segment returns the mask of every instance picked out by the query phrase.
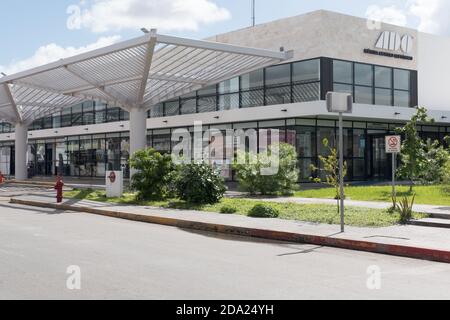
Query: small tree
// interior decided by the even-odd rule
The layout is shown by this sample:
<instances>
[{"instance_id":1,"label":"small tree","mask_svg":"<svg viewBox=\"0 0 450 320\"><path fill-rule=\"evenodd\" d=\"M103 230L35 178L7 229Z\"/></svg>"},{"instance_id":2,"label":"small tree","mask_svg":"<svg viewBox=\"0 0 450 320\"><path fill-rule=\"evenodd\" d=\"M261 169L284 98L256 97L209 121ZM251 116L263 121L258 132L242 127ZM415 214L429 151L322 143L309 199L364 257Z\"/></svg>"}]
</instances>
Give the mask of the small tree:
<instances>
[{"instance_id":1,"label":"small tree","mask_svg":"<svg viewBox=\"0 0 450 320\"><path fill-rule=\"evenodd\" d=\"M130 167L137 171L133 176L131 182L131 188L137 192L137 198L141 200L165 199L170 193L170 185L176 174L176 167L173 163L170 155L162 155L154 149L150 148L149 149L137 151L130 159Z\"/></svg>"},{"instance_id":2,"label":"small tree","mask_svg":"<svg viewBox=\"0 0 450 320\"><path fill-rule=\"evenodd\" d=\"M204 163L183 164L180 169L179 175L175 183L175 187L177 195L180 199L195 204L214 204L220 202L226 191L225 183L219 172L209 165Z\"/></svg>"},{"instance_id":3,"label":"small tree","mask_svg":"<svg viewBox=\"0 0 450 320\"><path fill-rule=\"evenodd\" d=\"M311 168L313 172L318 172L318 178L311 178L312 182L321 183L331 186L335 189L335 199L340 200L340 185L339 162L339 155L337 149L330 146L328 139L324 139L323 142L324 147L329 151L329 156L319 156L319 159L322 165L322 168L318 168L313 165L312 164ZM347 162L344 162L343 175L345 178L348 172ZM321 176L325 176L325 180L322 179Z\"/></svg>"},{"instance_id":4,"label":"small tree","mask_svg":"<svg viewBox=\"0 0 450 320\"><path fill-rule=\"evenodd\" d=\"M430 123L434 121L433 119L429 119L425 108L419 107L416 113L404 127L396 129L396 133L404 135L401 151L401 160L402 164L398 171L400 176L411 181L410 192L413 190L414 181L418 179L426 163L425 144L418 134L417 127L419 123Z\"/></svg>"},{"instance_id":5,"label":"small tree","mask_svg":"<svg viewBox=\"0 0 450 320\"><path fill-rule=\"evenodd\" d=\"M425 144L423 171L422 169L419 175L419 178L422 184L438 184L444 182L449 174L447 166L450 160L450 155L449 151L442 146L438 140L432 143L429 139L426 145Z\"/></svg>"},{"instance_id":6,"label":"small tree","mask_svg":"<svg viewBox=\"0 0 450 320\"><path fill-rule=\"evenodd\" d=\"M279 144L274 144L268 147L268 153L257 154L248 153L239 154L238 159L244 159L243 163L236 162L233 167L236 173L241 189L252 194L260 193L264 195L268 195L280 193L284 195L289 195L293 193L297 187L300 172L297 166L297 153L294 146L284 143ZM263 174L263 170L267 167L270 161L268 156L276 146L279 150L278 169L276 173L271 175L267 175Z\"/></svg>"}]
</instances>

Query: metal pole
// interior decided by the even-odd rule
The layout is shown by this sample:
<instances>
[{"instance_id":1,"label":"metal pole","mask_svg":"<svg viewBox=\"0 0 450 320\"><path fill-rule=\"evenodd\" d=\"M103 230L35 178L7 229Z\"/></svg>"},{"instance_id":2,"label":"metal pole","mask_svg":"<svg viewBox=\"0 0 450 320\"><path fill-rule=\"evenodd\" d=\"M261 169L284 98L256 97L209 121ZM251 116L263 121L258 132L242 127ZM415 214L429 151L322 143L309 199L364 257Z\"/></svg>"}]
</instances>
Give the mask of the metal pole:
<instances>
[{"instance_id":1,"label":"metal pole","mask_svg":"<svg viewBox=\"0 0 450 320\"><path fill-rule=\"evenodd\" d=\"M256 5L255 1L257 0L252 0L252 26L254 27L256 24Z\"/></svg>"},{"instance_id":2,"label":"metal pole","mask_svg":"<svg viewBox=\"0 0 450 320\"><path fill-rule=\"evenodd\" d=\"M345 232L345 213L344 196L345 198L344 191L344 150L343 127L343 114L339 112L339 158L340 156L339 163L340 186L340 204L341 226L341 233Z\"/></svg>"},{"instance_id":3,"label":"metal pole","mask_svg":"<svg viewBox=\"0 0 450 320\"><path fill-rule=\"evenodd\" d=\"M393 199L396 199L396 179L395 175L396 171L396 153L392 153L392 193Z\"/></svg>"}]
</instances>

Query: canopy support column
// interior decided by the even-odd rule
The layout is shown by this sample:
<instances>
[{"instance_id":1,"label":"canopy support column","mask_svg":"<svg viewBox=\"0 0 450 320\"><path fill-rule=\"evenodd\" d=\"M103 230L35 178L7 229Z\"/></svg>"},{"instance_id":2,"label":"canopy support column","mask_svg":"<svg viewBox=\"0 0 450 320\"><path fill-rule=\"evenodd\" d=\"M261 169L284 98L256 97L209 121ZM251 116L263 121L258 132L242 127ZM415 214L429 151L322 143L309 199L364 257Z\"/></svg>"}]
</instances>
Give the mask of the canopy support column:
<instances>
[{"instance_id":1,"label":"canopy support column","mask_svg":"<svg viewBox=\"0 0 450 320\"><path fill-rule=\"evenodd\" d=\"M130 109L130 157L137 151L146 149L147 145L147 111L142 108L134 107ZM131 176L133 176L135 172L134 170L131 170Z\"/></svg>"},{"instance_id":2,"label":"canopy support column","mask_svg":"<svg viewBox=\"0 0 450 320\"><path fill-rule=\"evenodd\" d=\"M28 138L28 125L21 123L17 123L15 126L15 180L25 180L28 178L27 165L27 160Z\"/></svg>"}]
</instances>

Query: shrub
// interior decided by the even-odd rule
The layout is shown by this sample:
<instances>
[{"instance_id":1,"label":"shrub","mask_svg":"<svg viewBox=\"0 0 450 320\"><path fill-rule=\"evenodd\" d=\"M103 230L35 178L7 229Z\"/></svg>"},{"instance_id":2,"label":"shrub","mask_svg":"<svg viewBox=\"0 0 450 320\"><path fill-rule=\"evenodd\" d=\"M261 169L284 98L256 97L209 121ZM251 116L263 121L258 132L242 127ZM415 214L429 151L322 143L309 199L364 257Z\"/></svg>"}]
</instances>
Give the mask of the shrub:
<instances>
[{"instance_id":1,"label":"shrub","mask_svg":"<svg viewBox=\"0 0 450 320\"><path fill-rule=\"evenodd\" d=\"M221 207L220 212L220 213L225 214L234 214L238 211L236 207L228 205L225 205Z\"/></svg>"},{"instance_id":2,"label":"shrub","mask_svg":"<svg viewBox=\"0 0 450 320\"><path fill-rule=\"evenodd\" d=\"M248 216L256 218L278 218L280 214L280 212L276 209L270 206L261 204L257 204L249 211Z\"/></svg>"},{"instance_id":3,"label":"shrub","mask_svg":"<svg viewBox=\"0 0 450 320\"><path fill-rule=\"evenodd\" d=\"M430 184L439 184L445 182L448 178L449 173L448 170L448 163L450 160L450 154L448 150L441 145L439 141L432 142L429 140L426 144L424 154L424 160L423 167L419 176L420 182L425 185Z\"/></svg>"},{"instance_id":4,"label":"shrub","mask_svg":"<svg viewBox=\"0 0 450 320\"><path fill-rule=\"evenodd\" d=\"M324 156L320 155L319 159L322 165L322 169L315 167L313 164L310 169L314 172L318 172L318 176L324 176L325 180L320 177L316 178L311 178L312 181L318 183L322 183L334 188L335 190L335 199L340 201L340 171L339 154L337 149L330 146L330 143L328 139L324 139L322 143L323 143L324 148L328 150L329 156ZM344 162L343 172L344 178L347 176L348 170L347 162Z\"/></svg>"},{"instance_id":5,"label":"shrub","mask_svg":"<svg viewBox=\"0 0 450 320\"><path fill-rule=\"evenodd\" d=\"M402 200L398 202L397 206L400 214L400 223L405 224L406 224L412 219L413 213L413 208L415 200L416 195L414 195L411 200L410 202L408 198L408 197L405 196Z\"/></svg>"},{"instance_id":6,"label":"shrub","mask_svg":"<svg viewBox=\"0 0 450 320\"><path fill-rule=\"evenodd\" d=\"M170 184L176 174L176 168L173 163L170 155L162 155L152 148L148 148L150 149L137 151L130 159L130 167L137 171L133 176L131 182L131 189L137 192L137 198L140 200L156 200L166 198L170 193Z\"/></svg>"},{"instance_id":7,"label":"shrub","mask_svg":"<svg viewBox=\"0 0 450 320\"><path fill-rule=\"evenodd\" d=\"M223 197L226 191L224 180L220 175L218 171L214 170L210 165L202 163L203 164L197 164L185 164L181 166L178 178L175 183L176 194L180 199L193 204L214 204L219 202Z\"/></svg>"},{"instance_id":8,"label":"shrub","mask_svg":"<svg viewBox=\"0 0 450 320\"><path fill-rule=\"evenodd\" d=\"M233 167L236 173L240 188L244 191L254 194L258 192L264 195L275 194L280 193L284 195L291 195L296 190L300 173L297 167L297 153L294 147L289 144L281 143L283 144L275 144L269 147L269 154L271 154L275 146L278 147L279 152L278 167L273 174L265 174L264 170L270 167L270 159L267 153L256 155L252 153L240 153L238 159L242 161L236 162Z\"/></svg>"}]
</instances>

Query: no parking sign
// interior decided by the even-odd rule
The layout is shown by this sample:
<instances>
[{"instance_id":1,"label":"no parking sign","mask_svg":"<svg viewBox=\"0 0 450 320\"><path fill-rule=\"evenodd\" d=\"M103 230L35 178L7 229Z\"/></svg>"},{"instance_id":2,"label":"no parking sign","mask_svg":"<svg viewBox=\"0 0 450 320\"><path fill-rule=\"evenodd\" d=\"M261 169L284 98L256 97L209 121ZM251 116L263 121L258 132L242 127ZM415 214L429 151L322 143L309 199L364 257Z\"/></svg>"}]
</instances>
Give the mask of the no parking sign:
<instances>
[{"instance_id":1,"label":"no parking sign","mask_svg":"<svg viewBox=\"0 0 450 320\"><path fill-rule=\"evenodd\" d=\"M386 136L386 153L390 154L394 153L400 153L401 151L401 136Z\"/></svg>"}]
</instances>

